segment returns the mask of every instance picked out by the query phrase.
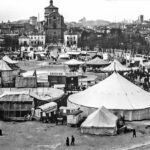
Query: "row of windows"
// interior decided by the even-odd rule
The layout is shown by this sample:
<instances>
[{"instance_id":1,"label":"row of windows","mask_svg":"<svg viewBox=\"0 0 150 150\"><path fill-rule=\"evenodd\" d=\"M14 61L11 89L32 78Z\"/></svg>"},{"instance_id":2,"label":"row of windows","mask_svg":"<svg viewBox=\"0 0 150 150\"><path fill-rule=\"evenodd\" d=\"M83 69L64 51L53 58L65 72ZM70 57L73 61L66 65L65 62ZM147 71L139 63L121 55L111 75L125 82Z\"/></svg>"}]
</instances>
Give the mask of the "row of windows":
<instances>
[{"instance_id":1,"label":"row of windows","mask_svg":"<svg viewBox=\"0 0 150 150\"><path fill-rule=\"evenodd\" d=\"M31 44L44 44L44 42L36 41L31 41Z\"/></svg>"},{"instance_id":2,"label":"row of windows","mask_svg":"<svg viewBox=\"0 0 150 150\"><path fill-rule=\"evenodd\" d=\"M44 36L38 37L33 36L32 38L32 36L29 38L34 39L44 39Z\"/></svg>"},{"instance_id":3,"label":"row of windows","mask_svg":"<svg viewBox=\"0 0 150 150\"><path fill-rule=\"evenodd\" d=\"M30 41L31 44L44 44L46 42L42 41ZM30 43L27 41L23 41L21 42L20 43L20 44L27 45Z\"/></svg>"},{"instance_id":4,"label":"row of windows","mask_svg":"<svg viewBox=\"0 0 150 150\"><path fill-rule=\"evenodd\" d=\"M76 37L67 37L67 40L73 40L74 39L75 41Z\"/></svg>"}]
</instances>

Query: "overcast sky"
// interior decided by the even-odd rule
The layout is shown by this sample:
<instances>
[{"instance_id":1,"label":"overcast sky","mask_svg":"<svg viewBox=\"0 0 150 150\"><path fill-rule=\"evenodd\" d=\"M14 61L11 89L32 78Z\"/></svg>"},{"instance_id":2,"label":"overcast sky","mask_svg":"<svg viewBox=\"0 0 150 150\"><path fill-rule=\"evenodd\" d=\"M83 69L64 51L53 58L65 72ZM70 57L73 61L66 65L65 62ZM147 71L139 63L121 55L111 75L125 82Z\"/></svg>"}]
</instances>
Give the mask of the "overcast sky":
<instances>
[{"instance_id":1,"label":"overcast sky","mask_svg":"<svg viewBox=\"0 0 150 150\"><path fill-rule=\"evenodd\" d=\"M59 7L59 11L64 17L65 21L77 21L82 18L85 17L89 20L102 19L110 21L121 21L125 19L128 20L135 20L137 19L139 15L143 14L146 20L150 20L150 0L54 0L54 5L58 7ZM49 0L1 0L0 5L0 22L2 21L6 21L10 20L11 21L23 19L27 19L31 16L38 16L38 12L40 15L40 20L44 20L44 8L49 5Z\"/></svg>"}]
</instances>

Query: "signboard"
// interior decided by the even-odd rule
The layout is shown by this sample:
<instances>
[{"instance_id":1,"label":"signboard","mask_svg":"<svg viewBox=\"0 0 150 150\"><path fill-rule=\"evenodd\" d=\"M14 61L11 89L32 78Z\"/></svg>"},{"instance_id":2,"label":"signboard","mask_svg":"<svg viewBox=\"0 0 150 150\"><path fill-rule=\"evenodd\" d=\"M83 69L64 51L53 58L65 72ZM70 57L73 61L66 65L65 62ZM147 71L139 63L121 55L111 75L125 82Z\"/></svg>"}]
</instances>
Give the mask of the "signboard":
<instances>
[{"instance_id":1,"label":"signboard","mask_svg":"<svg viewBox=\"0 0 150 150\"><path fill-rule=\"evenodd\" d=\"M51 72L50 71L49 76L78 76L78 73L74 72Z\"/></svg>"}]
</instances>

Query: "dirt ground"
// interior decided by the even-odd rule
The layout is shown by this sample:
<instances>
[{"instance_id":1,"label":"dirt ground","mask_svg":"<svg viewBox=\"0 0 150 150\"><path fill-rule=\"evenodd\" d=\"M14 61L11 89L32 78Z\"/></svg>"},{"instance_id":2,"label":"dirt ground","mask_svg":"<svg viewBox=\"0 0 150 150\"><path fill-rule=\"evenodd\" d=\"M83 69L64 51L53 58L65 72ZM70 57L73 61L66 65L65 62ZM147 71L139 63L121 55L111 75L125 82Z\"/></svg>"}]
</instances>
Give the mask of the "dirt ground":
<instances>
[{"instance_id":1,"label":"dirt ground","mask_svg":"<svg viewBox=\"0 0 150 150\"><path fill-rule=\"evenodd\" d=\"M56 126L55 124L44 124L39 122L33 121L31 122L23 122L19 123L13 122L0 122L3 133L3 135L0 139L0 150L69 150L67 149L74 150L117 150L138 149L143 149L145 148L141 145L146 143L145 149L150 149L150 128L146 129L143 127L137 127L137 136L136 138L132 138L132 133L123 134L115 136L99 136L85 135L80 133L80 129L78 128L69 127L65 125L60 125ZM73 134L76 140L75 142L75 146L71 146L67 147L65 144L66 136L71 137Z\"/></svg>"}]
</instances>

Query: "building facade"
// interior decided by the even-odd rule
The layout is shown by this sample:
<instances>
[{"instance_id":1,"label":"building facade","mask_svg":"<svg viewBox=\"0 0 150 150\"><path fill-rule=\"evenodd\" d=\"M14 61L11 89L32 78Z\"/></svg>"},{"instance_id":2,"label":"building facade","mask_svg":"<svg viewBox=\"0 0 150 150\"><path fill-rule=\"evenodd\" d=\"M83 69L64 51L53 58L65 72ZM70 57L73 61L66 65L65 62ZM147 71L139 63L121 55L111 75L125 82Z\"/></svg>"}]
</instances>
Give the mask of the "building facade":
<instances>
[{"instance_id":1,"label":"building facade","mask_svg":"<svg viewBox=\"0 0 150 150\"><path fill-rule=\"evenodd\" d=\"M38 45L36 46L41 45L45 45L45 35L41 34L37 34L33 35L34 34L30 35L29 34L30 43L29 41L30 44L28 45Z\"/></svg>"},{"instance_id":2,"label":"building facade","mask_svg":"<svg viewBox=\"0 0 150 150\"><path fill-rule=\"evenodd\" d=\"M58 8L53 5L53 0L50 0L50 4L49 6L45 8L45 24L44 28L46 36L46 42L47 44L54 43L63 43L64 39L64 33L65 27L64 20L63 16L59 14L58 9Z\"/></svg>"},{"instance_id":3,"label":"building facade","mask_svg":"<svg viewBox=\"0 0 150 150\"><path fill-rule=\"evenodd\" d=\"M29 37L23 35L21 36L20 36L18 40L19 40L19 45L22 46L23 45L24 46L28 46L29 44L29 40L30 42Z\"/></svg>"},{"instance_id":4,"label":"building facade","mask_svg":"<svg viewBox=\"0 0 150 150\"><path fill-rule=\"evenodd\" d=\"M138 19L140 23L143 23L144 21L144 15L140 15Z\"/></svg>"},{"instance_id":5,"label":"building facade","mask_svg":"<svg viewBox=\"0 0 150 150\"><path fill-rule=\"evenodd\" d=\"M67 34L65 35L64 36L64 42L65 46L70 47L70 46L74 46L77 47L78 43L78 35L72 34Z\"/></svg>"},{"instance_id":6,"label":"building facade","mask_svg":"<svg viewBox=\"0 0 150 150\"><path fill-rule=\"evenodd\" d=\"M45 32L44 31L44 27L45 21L39 21L41 22L37 22L37 27L36 27L38 31L38 33L44 34Z\"/></svg>"},{"instance_id":7,"label":"building facade","mask_svg":"<svg viewBox=\"0 0 150 150\"><path fill-rule=\"evenodd\" d=\"M36 26L37 24L37 17L33 16L31 18L30 16L29 22L31 25Z\"/></svg>"},{"instance_id":8,"label":"building facade","mask_svg":"<svg viewBox=\"0 0 150 150\"><path fill-rule=\"evenodd\" d=\"M45 45L45 35L43 34L32 34L28 36L23 36L19 37L19 45L22 46L20 45L25 46L30 46L28 45L33 46L41 46Z\"/></svg>"},{"instance_id":9,"label":"building facade","mask_svg":"<svg viewBox=\"0 0 150 150\"><path fill-rule=\"evenodd\" d=\"M4 38L1 34L0 36L0 47L2 47L4 43Z\"/></svg>"}]
</instances>

